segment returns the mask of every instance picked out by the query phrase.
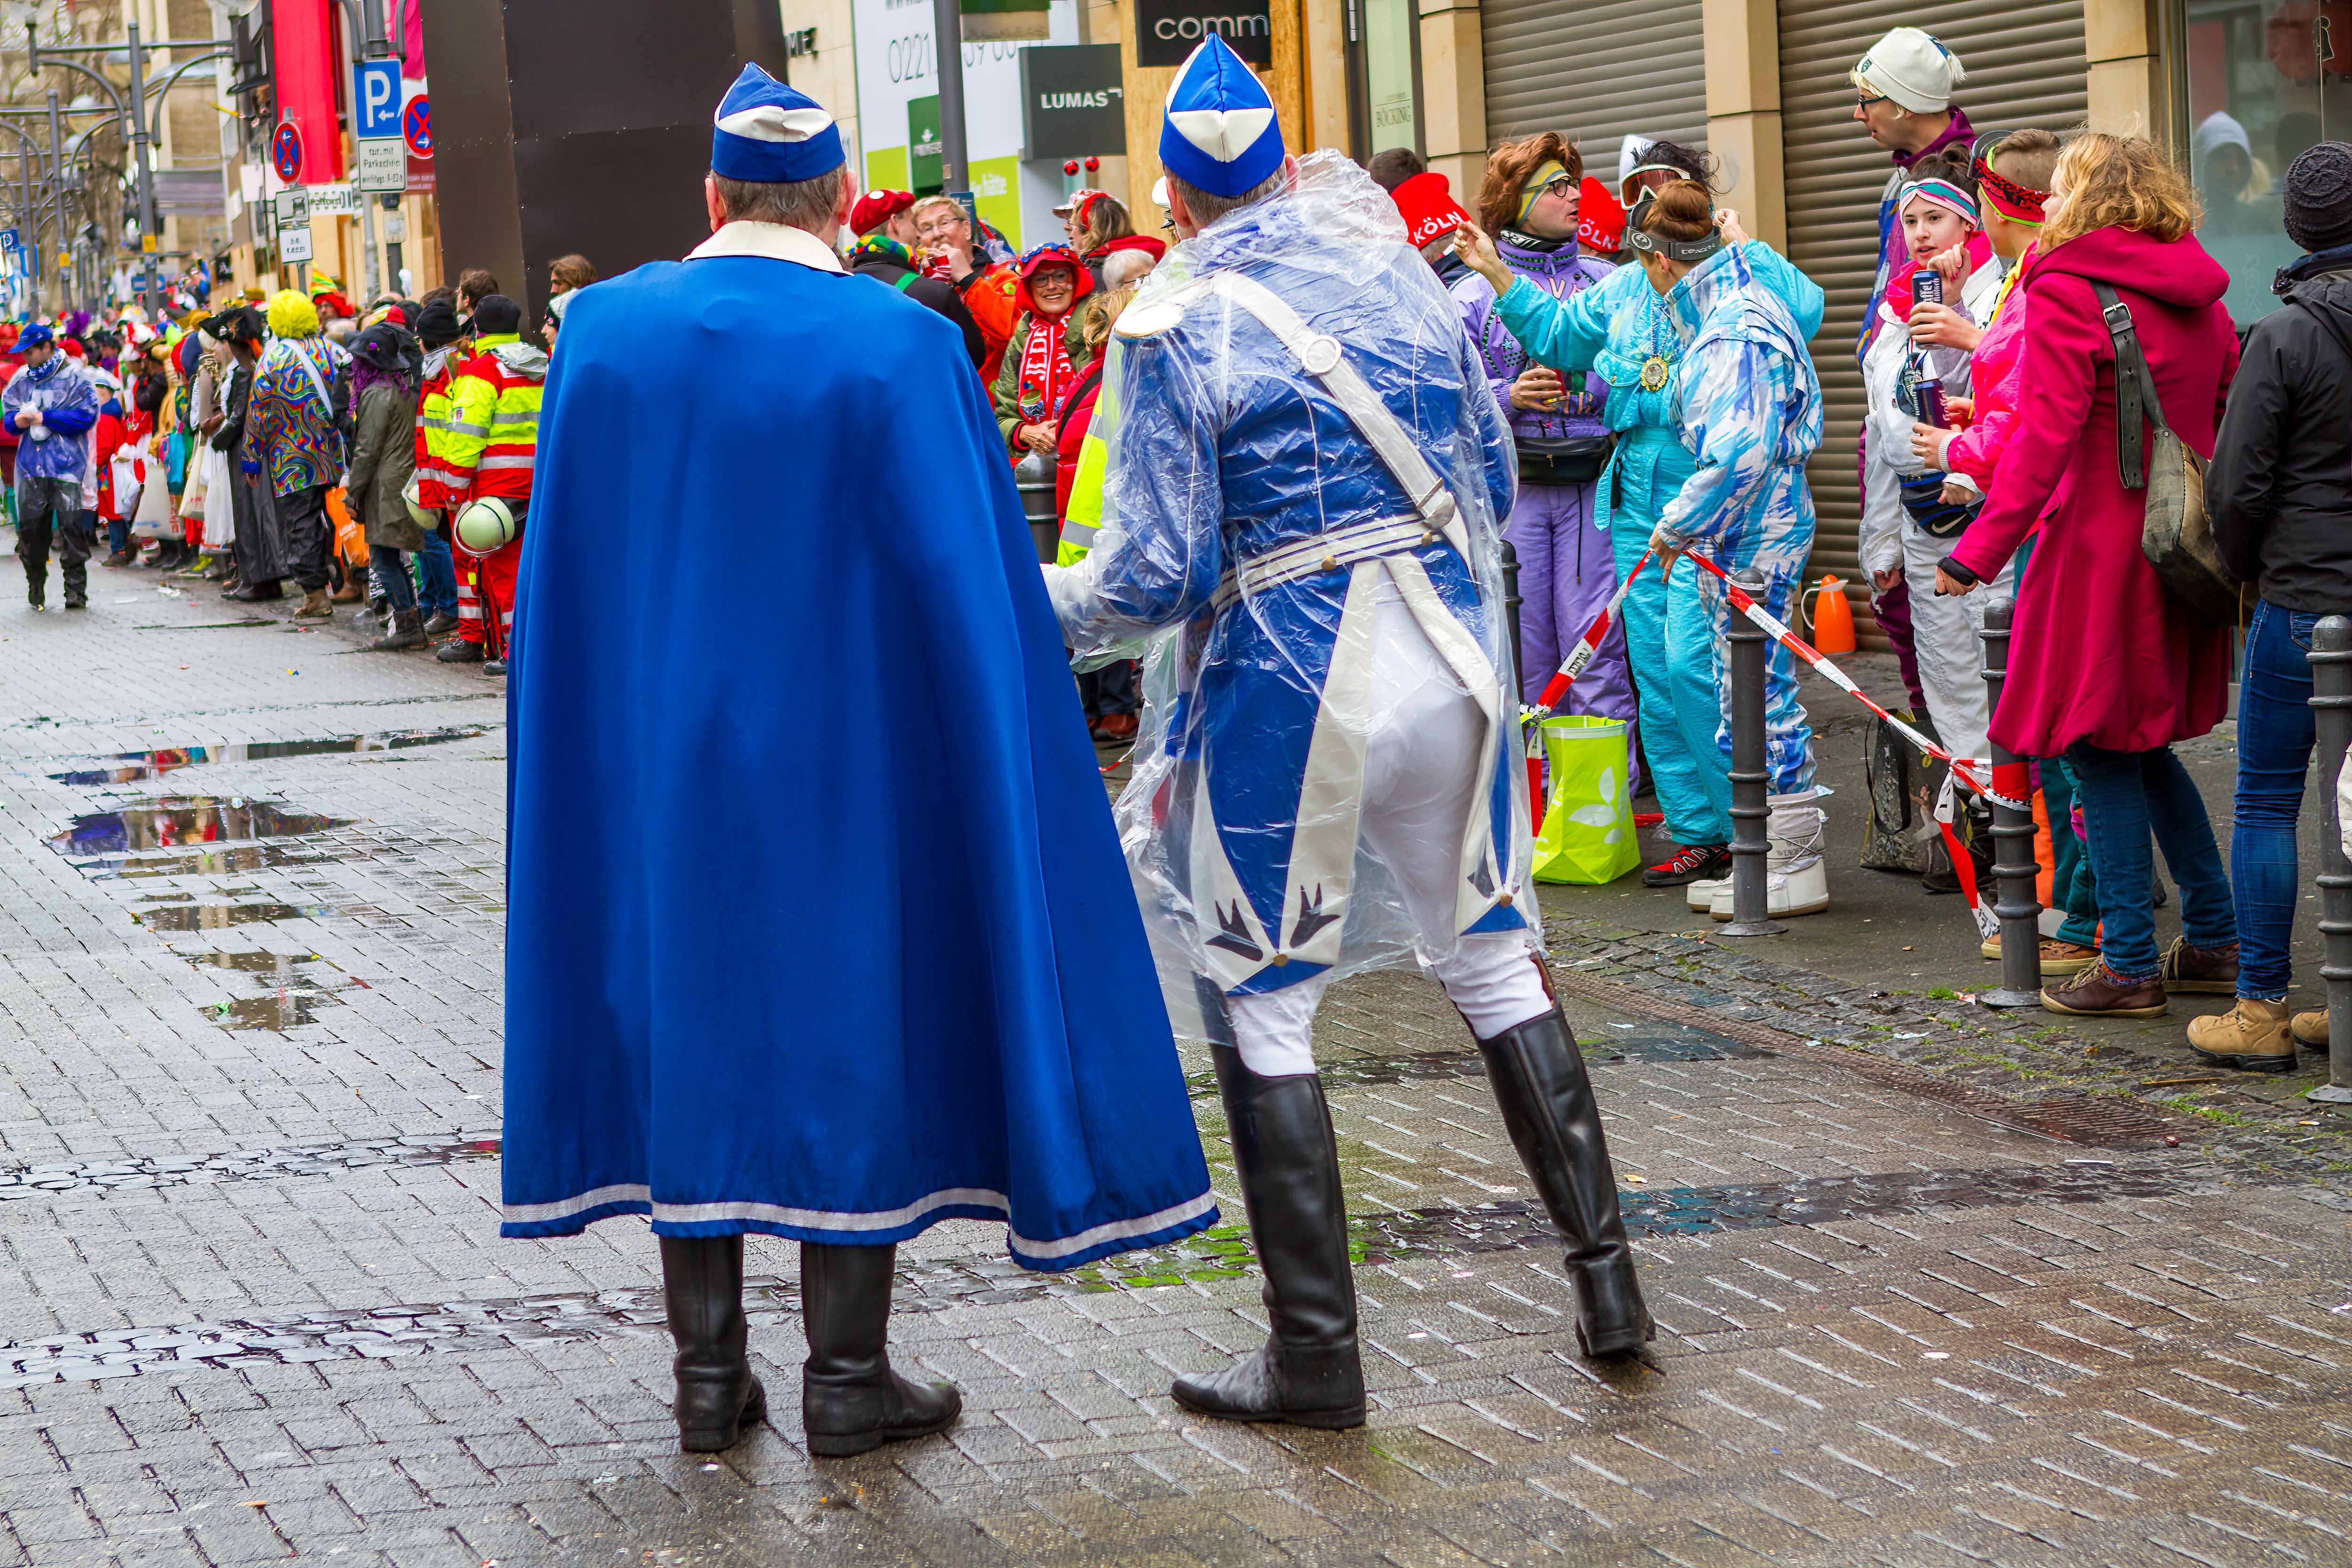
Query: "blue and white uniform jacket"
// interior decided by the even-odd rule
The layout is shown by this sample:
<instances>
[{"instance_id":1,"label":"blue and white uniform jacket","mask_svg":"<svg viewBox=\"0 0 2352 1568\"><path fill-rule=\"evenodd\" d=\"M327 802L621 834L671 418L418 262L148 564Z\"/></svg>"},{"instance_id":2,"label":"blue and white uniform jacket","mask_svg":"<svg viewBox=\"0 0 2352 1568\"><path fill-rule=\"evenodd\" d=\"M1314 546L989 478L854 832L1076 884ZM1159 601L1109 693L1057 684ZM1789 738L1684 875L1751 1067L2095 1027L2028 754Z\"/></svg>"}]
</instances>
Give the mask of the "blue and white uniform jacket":
<instances>
[{"instance_id":1,"label":"blue and white uniform jacket","mask_svg":"<svg viewBox=\"0 0 2352 1568\"><path fill-rule=\"evenodd\" d=\"M1684 275L1665 300L1683 349L1675 414L1683 444L1696 464L1660 515L1659 531L1679 548L1693 548L1729 573L1752 565L1769 579L1801 574L1812 545L1816 519L1803 465L1822 437L1822 406L1817 376L1799 326L1775 292L1759 284L1741 247L1722 249Z\"/></svg>"},{"instance_id":2,"label":"blue and white uniform jacket","mask_svg":"<svg viewBox=\"0 0 2352 1568\"><path fill-rule=\"evenodd\" d=\"M53 351L40 366L19 366L0 395L0 417L12 425L18 411L31 406L41 410L44 422L21 432L16 462L17 473L27 477L67 479L82 477L88 463L91 432L100 413L97 391L87 368L60 351Z\"/></svg>"},{"instance_id":3,"label":"blue and white uniform jacket","mask_svg":"<svg viewBox=\"0 0 2352 1568\"><path fill-rule=\"evenodd\" d=\"M1525 929L1525 786L1499 605L1499 524L1515 489L1511 436L1455 304L1404 237L1392 203L1347 160L1319 153L1302 159L1297 189L1232 214L1168 256L1117 323L1093 429L1109 442L1102 528L1084 563L1046 572L1066 635L1081 664L1144 651L1149 712L1118 818L1173 1005L1185 970L1226 994L1272 991L1317 974L1410 962L1417 943L1396 882L1358 835L1371 702L1375 601L1398 599L1488 721L1475 765L1489 783L1462 829L1454 935Z\"/></svg>"}]
</instances>

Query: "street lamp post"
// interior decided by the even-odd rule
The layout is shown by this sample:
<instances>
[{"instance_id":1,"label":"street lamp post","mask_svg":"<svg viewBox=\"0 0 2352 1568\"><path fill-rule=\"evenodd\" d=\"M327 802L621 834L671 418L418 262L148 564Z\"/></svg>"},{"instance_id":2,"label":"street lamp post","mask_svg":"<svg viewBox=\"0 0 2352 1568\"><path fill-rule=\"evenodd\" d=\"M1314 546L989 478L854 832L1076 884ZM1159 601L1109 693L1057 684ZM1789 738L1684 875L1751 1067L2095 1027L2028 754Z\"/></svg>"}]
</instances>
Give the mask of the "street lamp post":
<instances>
[{"instance_id":1,"label":"street lamp post","mask_svg":"<svg viewBox=\"0 0 2352 1568\"><path fill-rule=\"evenodd\" d=\"M160 233L145 107L144 69L139 26L134 19L126 22L131 100L138 110L134 116L133 141L141 212L141 302L151 321L155 318L155 270L160 250Z\"/></svg>"},{"instance_id":2,"label":"street lamp post","mask_svg":"<svg viewBox=\"0 0 2352 1568\"><path fill-rule=\"evenodd\" d=\"M953 193L969 188L969 178L961 47L960 0L933 0L939 110L940 124L942 191Z\"/></svg>"}]
</instances>

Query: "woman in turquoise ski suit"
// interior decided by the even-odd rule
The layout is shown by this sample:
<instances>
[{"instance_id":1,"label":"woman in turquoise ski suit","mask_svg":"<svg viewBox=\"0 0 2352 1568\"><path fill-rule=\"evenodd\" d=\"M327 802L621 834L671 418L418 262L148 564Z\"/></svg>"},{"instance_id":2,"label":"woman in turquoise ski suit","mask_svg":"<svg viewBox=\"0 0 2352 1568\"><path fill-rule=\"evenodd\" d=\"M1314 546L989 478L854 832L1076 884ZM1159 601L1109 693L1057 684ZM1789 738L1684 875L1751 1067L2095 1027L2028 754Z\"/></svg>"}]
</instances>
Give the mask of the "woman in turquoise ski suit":
<instances>
[{"instance_id":1,"label":"woman in turquoise ski suit","mask_svg":"<svg viewBox=\"0 0 2352 1568\"><path fill-rule=\"evenodd\" d=\"M1682 346L1667 306L1638 266L1625 266L1590 289L1561 299L1516 282L1497 303L1498 318L1535 361L1565 374L1596 371L1610 386L1601 419L1620 438L1599 483L1596 521L1608 529L1621 583L1642 556L1664 510L1696 468L1696 458L1678 439L1675 418ZM1731 792L1727 762L1716 744L1720 710L1710 620L1697 586L1698 567L1681 559L1667 581L1652 566L1643 572L1622 607L1622 624L1643 715L1643 743L1665 824L1680 852L1644 881L1659 886L1727 874ZM1819 330L1825 302L1822 289L1762 241L1747 239L1738 247L1756 280L1782 300L1805 339ZM1727 237L1740 237L1734 218L1727 226Z\"/></svg>"}]
</instances>

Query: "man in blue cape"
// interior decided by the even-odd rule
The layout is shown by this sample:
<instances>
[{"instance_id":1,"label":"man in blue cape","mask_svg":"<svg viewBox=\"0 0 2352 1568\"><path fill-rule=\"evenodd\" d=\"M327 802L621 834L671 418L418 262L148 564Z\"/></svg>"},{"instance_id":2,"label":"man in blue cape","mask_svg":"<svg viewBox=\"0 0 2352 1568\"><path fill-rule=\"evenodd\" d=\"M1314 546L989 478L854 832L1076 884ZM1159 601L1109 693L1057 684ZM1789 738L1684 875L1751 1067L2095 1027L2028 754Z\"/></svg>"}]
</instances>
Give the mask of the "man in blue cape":
<instances>
[{"instance_id":1,"label":"man in blue cape","mask_svg":"<svg viewBox=\"0 0 2352 1568\"><path fill-rule=\"evenodd\" d=\"M663 1258L684 1449L724 1449L765 1415L740 1303L744 1232L799 1239L805 1333L802 1415L813 1453L845 1455L950 1426L961 1398L893 1374L884 1348L896 1243L950 1216L1007 1219L1015 1261L1056 1269L1196 1232L1217 1215L1146 940L998 431L952 325L917 303L845 274L832 245L854 197L833 118L807 97L748 66L718 110L706 195L713 236L683 262L651 264L580 293L546 384L532 521L519 581L512 690L503 1234L561 1237L613 1214L650 1214ZM796 562L795 571L745 574L750 558Z\"/></svg>"}]
</instances>

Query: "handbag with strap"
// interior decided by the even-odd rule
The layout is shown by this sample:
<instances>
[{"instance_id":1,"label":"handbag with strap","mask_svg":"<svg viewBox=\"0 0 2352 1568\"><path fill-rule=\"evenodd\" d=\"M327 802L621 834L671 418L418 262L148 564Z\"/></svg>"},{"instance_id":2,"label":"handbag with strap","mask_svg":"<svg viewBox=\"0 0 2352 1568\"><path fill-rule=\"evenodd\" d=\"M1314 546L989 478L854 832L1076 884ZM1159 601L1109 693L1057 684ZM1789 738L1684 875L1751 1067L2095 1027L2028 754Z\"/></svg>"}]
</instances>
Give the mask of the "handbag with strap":
<instances>
[{"instance_id":1,"label":"handbag with strap","mask_svg":"<svg viewBox=\"0 0 2352 1568\"><path fill-rule=\"evenodd\" d=\"M2240 618L2241 587L2220 561L2202 497L2205 462L2166 423L2155 381L2137 336L2129 309L2109 284L2095 282L2093 287L2115 347L2118 472L2125 489L2145 492L2142 547L2165 585L2193 615L2210 624L2234 626ZM2143 419L2155 432L2153 455L2147 452Z\"/></svg>"}]
</instances>

